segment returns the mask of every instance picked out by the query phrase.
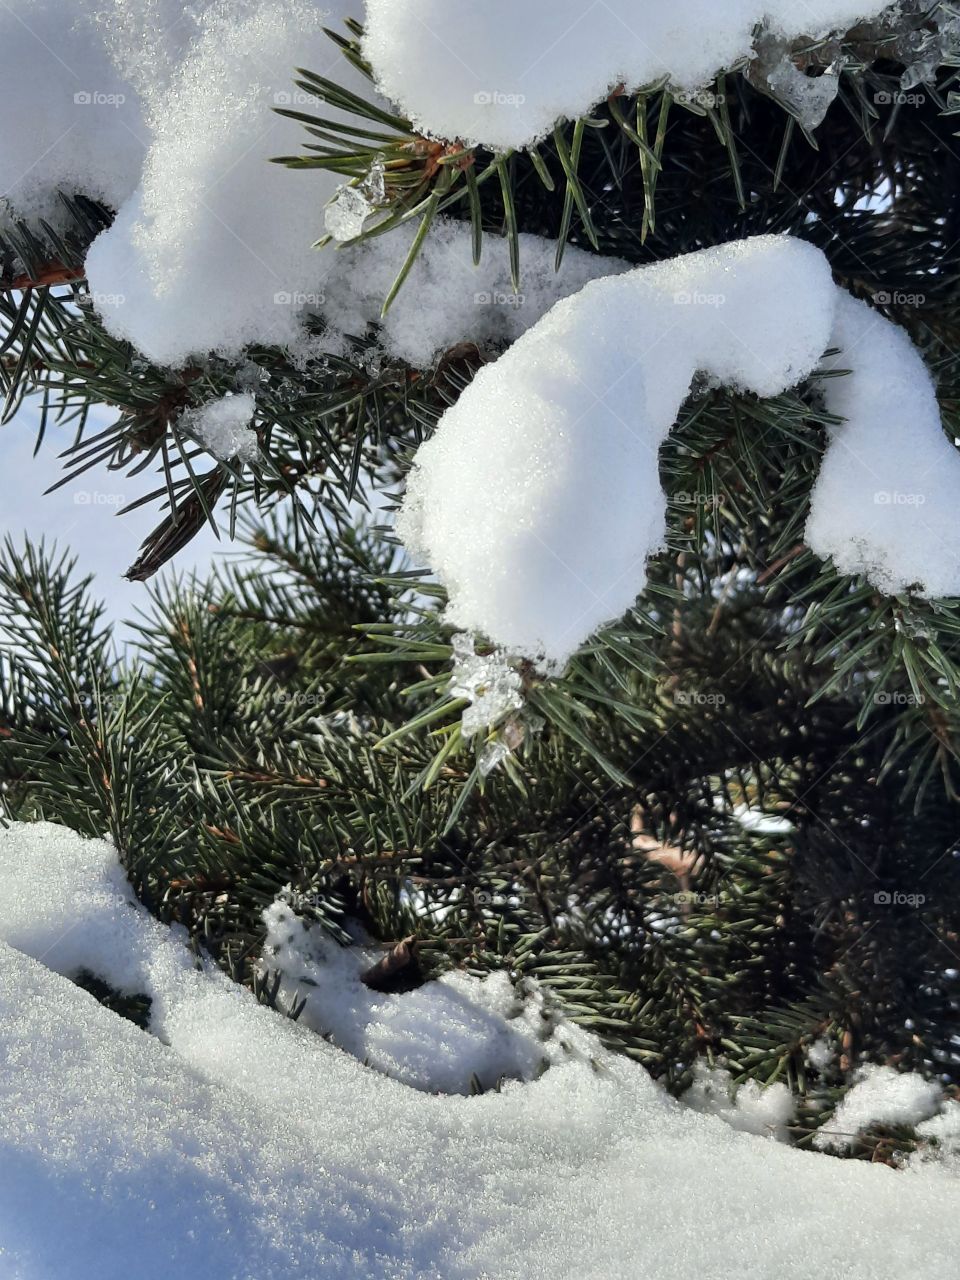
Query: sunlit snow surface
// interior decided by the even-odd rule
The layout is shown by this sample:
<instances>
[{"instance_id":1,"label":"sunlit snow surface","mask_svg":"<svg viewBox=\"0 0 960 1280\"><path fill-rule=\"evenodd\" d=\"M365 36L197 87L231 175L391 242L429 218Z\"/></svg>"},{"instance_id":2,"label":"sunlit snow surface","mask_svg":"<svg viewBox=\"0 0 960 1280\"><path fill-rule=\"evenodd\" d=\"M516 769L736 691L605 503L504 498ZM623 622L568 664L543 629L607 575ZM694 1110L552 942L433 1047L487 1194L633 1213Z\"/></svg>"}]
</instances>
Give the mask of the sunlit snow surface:
<instances>
[{"instance_id":1,"label":"sunlit snow surface","mask_svg":"<svg viewBox=\"0 0 960 1280\"><path fill-rule=\"evenodd\" d=\"M0 1274L7 1280L165 1280L182 1274L224 1280L346 1277L350 1280L619 1277L649 1280L808 1280L819 1275L881 1280L901 1274L924 1280L950 1277L959 1243L960 1184L939 1170L905 1172L788 1149L671 1102L638 1065L606 1053L587 1034L566 1026L567 1052L539 1079L475 1097L430 1096L369 1069L307 1028L284 1019L212 969L197 970L180 934L167 931L135 906L110 847L41 823L0 833ZM156 1035L144 1034L56 974L87 966L123 989L152 992Z\"/></svg>"},{"instance_id":2,"label":"sunlit snow surface","mask_svg":"<svg viewBox=\"0 0 960 1280\"><path fill-rule=\"evenodd\" d=\"M890 0L649 0L607 0L593 7L578 0L484 0L368 0L364 49L384 93L428 134L503 149L522 147L547 134L558 120L586 115L619 84L633 90L668 78L675 88L694 91L711 81L717 72L755 54L755 30L765 23L774 39L823 36L890 9Z\"/></svg>"},{"instance_id":3,"label":"sunlit snow surface","mask_svg":"<svg viewBox=\"0 0 960 1280\"><path fill-rule=\"evenodd\" d=\"M914 588L928 597L960 594L960 533L955 496L960 484L960 457L943 432L932 378L905 331L835 285L824 253L799 239L766 235L733 242L592 282L554 306L497 360L481 369L417 454L396 528L413 555L432 568L449 591L449 621L510 651L562 664L598 627L621 616L645 587L647 558L665 545L667 500L659 479L658 454L699 374L708 382L765 397L785 392L822 368L823 404L838 418L814 488L805 536L808 547L849 574L862 573L887 594ZM820 363L828 347L838 352Z\"/></svg>"}]
</instances>

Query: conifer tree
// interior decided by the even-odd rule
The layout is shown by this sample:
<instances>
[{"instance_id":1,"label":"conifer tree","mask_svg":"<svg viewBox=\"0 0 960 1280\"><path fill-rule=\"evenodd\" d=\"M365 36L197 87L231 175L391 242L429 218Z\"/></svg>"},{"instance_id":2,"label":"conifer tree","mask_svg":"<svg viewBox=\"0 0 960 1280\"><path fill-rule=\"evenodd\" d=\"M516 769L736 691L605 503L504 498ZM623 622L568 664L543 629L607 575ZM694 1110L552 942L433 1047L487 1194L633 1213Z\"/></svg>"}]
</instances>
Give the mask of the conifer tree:
<instances>
[{"instance_id":1,"label":"conifer tree","mask_svg":"<svg viewBox=\"0 0 960 1280\"><path fill-rule=\"evenodd\" d=\"M52 549L8 541L0 560L0 771L9 816L49 819L114 840L139 897L268 1001L277 995L257 977L265 909L280 895L347 946L361 929L384 946L383 981L408 988L451 966L539 981L576 1020L682 1094L702 1063L724 1066L735 1080L785 1083L800 1099L793 1139L806 1145L868 1062L960 1082L955 1044L960 940L960 611L955 598L906 587L892 592L814 552L804 534L812 493L839 420L825 402L822 369L766 398L712 379L694 387L658 457L668 530L634 605L551 667L447 620L448 586L399 543L392 521L418 448L517 339L516 302L554 259L575 282L628 270L767 233L786 233L823 251L838 289L865 302L909 337L934 380L945 439L960 437L958 152L954 119L958 21L945 4L903 3L896 12L820 39L759 37L754 58L721 69L708 89L618 85L589 112L514 150L428 134L378 93L360 18L329 31L330 64L294 72L273 105L300 130L300 150L277 159L305 189L334 174L333 198L315 203L318 255L377 253L384 313L343 336L322 305L305 313L311 356L286 343L248 343L241 353L202 350L180 365L150 358L106 318L88 279L88 251L118 212L95 191L61 190L56 218L10 208L0 222L0 385L8 424L30 396L41 402L42 431L65 449L65 482L103 464L142 479L140 499L158 506L158 527L142 548L130 547L130 578L152 583L132 646L119 650L82 565ZM381 335L404 304L417 324L418 291L456 235L469 241L474 261L496 264L506 297L456 277L484 315L422 364ZM247 549L195 583L165 573L200 528L214 521ZM205 408L250 399L248 448L222 446ZM882 1159L911 1136L878 1127L849 1150ZM95 434L87 419L102 404L116 416ZM850 376L840 351L831 382Z\"/></svg>"}]
</instances>

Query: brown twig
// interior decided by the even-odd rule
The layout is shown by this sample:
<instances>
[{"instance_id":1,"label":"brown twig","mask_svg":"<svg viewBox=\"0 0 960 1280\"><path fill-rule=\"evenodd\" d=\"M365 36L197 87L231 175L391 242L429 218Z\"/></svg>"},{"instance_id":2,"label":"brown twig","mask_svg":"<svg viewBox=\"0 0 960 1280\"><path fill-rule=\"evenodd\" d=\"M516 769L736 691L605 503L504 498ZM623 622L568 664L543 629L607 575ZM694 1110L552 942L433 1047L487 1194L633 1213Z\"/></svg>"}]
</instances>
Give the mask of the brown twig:
<instances>
[{"instance_id":1,"label":"brown twig","mask_svg":"<svg viewBox=\"0 0 960 1280\"><path fill-rule=\"evenodd\" d=\"M8 281L0 280L0 291L27 291L69 283L84 279L85 272L83 267L69 267L57 261L45 265L34 277L25 272Z\"/></svg>"},{"instance_id":2,"label":"brown twig","mask_svg":"<svg viewBox=\"0 0 960 1280\"><path fill-rule=\"evenodd\" d=\"M361 981L371 990L386 993L395 993L412 989L420 985L422 978L416 951L417 939L412 935L397 943L376 963L361 975Z\"/></svg>"},{"instance_id":3,"label":"brown twig","mask_svg":"<svg viewBox=\"0 0 960 1280\"><path fill-rule=\"evenodd\" d=\"M758 576L757 581L757 585L762 585L775 575L782 568L806 549L805 544L799 543L778 559Z\"/></svg>"}]
</instances>

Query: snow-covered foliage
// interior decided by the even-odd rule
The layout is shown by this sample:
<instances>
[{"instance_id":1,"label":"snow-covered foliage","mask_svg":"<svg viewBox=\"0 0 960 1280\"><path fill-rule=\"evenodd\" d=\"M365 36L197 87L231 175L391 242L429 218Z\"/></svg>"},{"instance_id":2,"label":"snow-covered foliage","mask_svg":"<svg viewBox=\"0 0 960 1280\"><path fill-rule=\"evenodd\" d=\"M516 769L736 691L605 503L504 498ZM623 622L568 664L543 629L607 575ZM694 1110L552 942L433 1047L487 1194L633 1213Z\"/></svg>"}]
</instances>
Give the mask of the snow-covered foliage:
<instances>
[{"instance_id":1,"label":"snow-covered foliage","mask_svg":"<svg viewBox=\"0 0 960 1280\"><path fill-rule=\"evenodd\" d=\"M267 974L281 974L280 996L289 1009L304 999L306 1003L299 1020L376 1069L422 1091L469 1095L474 1080L489 1089L503 1079L532 1079L565 1052L551 1036L554 1024L540 994L519 995L505 972L495 973L480 981L456 971L401 995L376 991L362 981L362 975L379 961L383 952L364 944L344 948L329 938L319 925L310 926L279 900L263 914L267 930L263 967Z\"/></svg>"},{"instance_id":2,"label":"snow-covered foliage","mask_svg":"<svg viewBox=\"0 0 960 1280\"><path fill-rule=\"evenodd\" d=\"M230 229L223 249L241 247L246 227L250 261L221 285L223 299L237 305L236 281L255 269L265 230L271 234L262 267L278 289L315 237L301 220L334 194L337 179L314 176L311 184L263 166L291 125L268 115L272 104L310 106L293 100L291 69L306 65L355 89L363 86L323 32L349 16L367 20L366 48L387 94L411 112L428 132L504 146L520 145L548 131L557 118L587 111L618 83L641 85L669 74L677 86L694 88L753 51L754 25L765 20L774 36L819 34L883 12L882 0L732 0L676 0L648 5L639 24L631 0L614 0L589 14L574 0L528 0L522 14L505 0L476 5L467 0L196 0L14 0L0 9L0 104L17 105L18 127L0 132L0 188L21 211L52 212L54 188L86 191L119 208L139 191L123 219L129 259L160 292L160 266L172 248L184 252L183 271L204 260L222 218ZM118 234L97 259L105 277L121 255L124 237ZM546 23L561 33L541 57ZM297 199L297 183L311 193ZM212 274L198 283L212 290Z\"/></svg>"},{"instance_id":3,"label":"snow-covered foliage","mask_svg":"<svg viewBox=\"0 0 960 1280\"><path fill-rule=\"evenodd\" d=\"M333 335L325 344L335 348L335 335L363 333L374 322L382 323L378 342L385 355L425 368L442 352L465 342L479 345L512 342L549 311L555 302L578 291L590 280L624 271L628 265L615 257L604 257L568 246L558 273L555 268L556 242L536 235L520 234L519 241L523 275L520 293L513 288L506 246L488 235L479 267L473 265L471 231L464 223L438 217L434 222L404 286L381 322L380 310L416 231L410 226L333 255L324 253L323 301L319 308Z\"/></svg>"},{"instance_id":4,"label":"snow-covered foliage","mask_svg":"<svg viewBox=\"0 0 960 1280\"><path fill-rule=\"evenodd\" d=\"M957 518L956 497L960 471L960 455L943 432L933 379L905 331L838 289L830 345L839 351L824 362L824 371L844 370L844 376L830 377L823 382L825 407L844 421L834 429L813 493L805 535L808 546L820 556L830 556L844 573L862 573L884 592L895 593L914 586L925 597L960 595L960 522Z\"/></svg>"},{"instance_id":5,"label":"snow-covered foliage","mask_svg":"<svg viewBox=\"0 0 960 1280\"><path fill-rule=\"evenodd\" d=\"M0 191L21 214L56 216L55 189L86 193L117 208L135 191L150 130L148 122L150 87L168 84L180 53L197 29L193 13L205 7L169 0L17 0L0 8L0 109L5 126L0 131Z\"/></svg>"},{"instance_id":6,"label":"snow-covered foliage","mask_svg":"<svg viewBox=\"0 0 960 1280\"><path fill-rule=\"evenodd\" d=\"M899 1173L881 1165L836 1161L744 1134L672 1101L638 1065L604 1052L594 1038L562 1021L551 1038L569 1045L542 1076L472 1098L421 1093L366 1066L306 1027L268 1009L206 962L198 966L180 931L164 928L135 903L111 847L48 824L15 824L0 832L0 1254L4 1275L29 1280L58 1276L135 1275L141 1280L200 1273L210 1280L288 1280L305 1275L370 1280L402 1275L420 1280L600 1276L682 1280L709 1275L749 1275L752 1280L805 1280L822 1273L863 1280L900 1273L931 1280L951 1274L957 1247L956 1184L935 1165ZM150 1036L119 1018L61 976L84 969L121 990L151 995ZM466 1002L477 988L458 988Z\"/></svg>"},{"instance_id":7,"label":"snow-covered foliage","mask_svg":"<svg viewBox=\"0 0 960 1280\"><path fill-rule=\"evenodd\" d=\"M718 1116L734 1129L783 1141L788 1141L788 1127L796 1118L795 1101L788 1087L780 1081L764 1088L753 1079L736 1086L729 1071L718 1067L711 1068L702 1062L695 1072L694 1082L683 1096L682 1101L696 1111Z\"/></svg>"},{"instance_id":8,"label":"snow-covered foliage","mask_svg":"<svg viewBox=\"0 0 960 1280\"><path fill-rule=\"evenodd\" d=\"M950 1100L943 1103L939 1112L916 1125L916 1132L923 1144L910 1159L914 1167L935 1162L948 1169L955 1175L960 1175L960 1101Z\"/></svg>"},{"instance_id":9,"label":"snow-covered foliage","mask_svg":"<svg viewBox=\"0 0 960 1280\"><path fill-rule=\"evenodd\" d=\"M306 176L268 161L301 145L301 125L277 115L275 106L318 111L327 119L344 119L343 113L294 89L295 67L306 66L367 97L371 88L323 32L363 10L351 0L224 0L189 5L173 0L21 0L0 8L0 117L18 125L0 130L0 191L18 215L57 217L56 190L98 196L119 211L115 223L94 242L87 259L90 295L111 331L161 365L181 366L211 350L234 358L255 343L304 347L303 318L322 314L330 327L322 349L335 351L344 333L362 333L375 320L414 233L412 226L343 254L314 249L326 200L328 228L342 238L355 234L382 197L382 173L375 167L362 186L339 188L337 176L317 170ZM554 243L523 235L524 279L520 294L511 283L507 250L489 243L480 269L473 269L468 228L443 222L436 226L383 331L384 351L423 366L456 342L513 339L554 303L593 277L622 269L622 264L570 249L560 275L553 273Z\"/></svg>"},{"instance_id":10,"label":"snow-covered foliage","mask_svg":"<svg viewBox=\"0 0 960 1280\"><path fill-rule=\"evenodd\" d=\"M914 1126L930 1118L939 1110L942 1099L942 1089L936 1084L915 1073L899 1072L888 1066L868 1065L861 1068L857 1082L847 1093L828 1124L818 1132L814 1140L816 1147L828 1150L843 1150L852 1145L858 1135L872 1124Z\"/></svg>"},{"instance_id":11,"label":"snow-covered foliage","mask_svg":"<svg viewBox=\"0 0 960 1280\"><path fill-rule=\"evenodd\" d=\"M354 12L352 3L296 0L207 0L189 5L172 0L21 0L0 9L0 110L8 121L14 112L18 128L0 130L0 189L20 214L48 211L56 188L99 196L118 209L116 223L95 242L87 261L90 290L114 332L160 363L176 364L210 349L235 352L255 341L293 342L299 335L300 307L289 299L316 277L317 210L337 186L333 176L309 182L268 161L298 136L298 126L277 116L272 107L291 103L293 68L304 63L338 75L348 87L360 88L360 78L322 31Z\"/></svg>"},{"instance_id":12,"label":"snow-covered foliage","mask_svg":"<svg viewBox=\"0 0 960 1280\"><path fill-rule=\"evenodd\" d=\"M930 596L960 593L960 532L953 499L960 477L960 460L941 429L932 381L918 351L895 325L833 285L826 257L812 245L767 235L706 250L587 285L578 295L558 303L496 362L482 369L419 452L396 527L409 549L431 566L450 591L449 620L511 651L563 663L597 627L622 615L644 587L647 557L664 545L667 503L658 479L658 452L697 376L765 397L785 391L816 370L828 345L842 348L825 368L855 371L824 382L826 408L847 420L835 429L814 493L806 539L813 550L891 593L912 586Z\"/></svg>"},{"instance_id":13,"label":"snow-covered foliage","mask_svg":"<svg viewBox=\"0 0 960 1280\"><path fill-rule=\"evenodd\" d=\"M321 5L304 0L230 0L204 8L197 36L187 45L169 82L150 86L151 127L132 195L121 205L115 224L93 244L86 266L93 295L112 300L101 308L110 328L159 363L176 365L210 349L233 354L254 342L293 343L300 337L300 315L318 293L318 212L337 187L336 175L318 174L313 181L268 161L299 142L298 125L275 114L274 105L291 105L293 68L305 65L336 76L348 90L361 91L364 83L322 31L325 25L337 27L355 6L342 0Z\"/></svg>"},{"instance_id":14,"label":"snow-covered foliage","mask_svg":"<svg viewBox=\"0 0 960 1280\"><path fill-rule=\"evenodd\" d=\"M719 71L755 55L755 30L761 25L783 43L796 36L820 37L891 9L890 0L714 0L654 0L639 7L635 0L612 0L590 7L577 0L487 0L482 6L471 0L368 0L365 50L384 94L401 105L408 116L427 134L505 149L524 147L550 132L556 121L585 115L619 85L633 90L667 78L676 89L696 91Z\"/></svg>"},{"instance_id":15,"label":"snow-covered foliage","mask_svg":"<svg viewBox=\"0 0 960 1280\"><path fill-rule=\"evenodd\" d=\"M420 454L398 528L451 590L451 621L510 650L563 662L595 628L626 611L644 585L646 558L663 544L665 503L657 478L657 451L697 373L761 395L782 391L813 371L829 341L842 349L827 368L854 370L824 383L826 406L848 420L835 430L813 497L806 539L813 550L891 593L914 587L931 597L960 591L960 539L951 513L957 457L940 430L932 382L906 337L873 311L837 293L816 250L767 238L628 273L621 261L570 249L555 275L552 243L522 236L523 292L513 290L505 244L473 268L469 228L438 221L379 334L382 354L424 367L459 343L516 345L477 377ZM94 242L88 257L90 294L109 328L159 363L178 366L213 350L238 358L251 343L286 343L304 356L343 353L345 336L372 326L415 230L412 226L342 252L314 250L318 208L338 191L336 174L302 175L268 162L300 129L271 108L291 104L292 68L306 64L362 91L356 72L321 30L353 12L349 0L230 0L187 6L168 0L137 7L122 0L23 0L0 10L1 95L11 92L29 128L4 131L0 144L0 187L18 213L50 212L55 189L84 190L118 205L117 221ZM668 43L678 84L692 84L749 50L753 22L765 18L771 32L818 32L880 11L866 1L820 0L794 17L786 4L710 6L653 6L642 30L650 51ZM457 102L439 74L423 74L421 39L473 33L471 59L497 59L499 86L523 43L543 34L532 10L519 26L511 12L512 40L488 38L498 7L422 2L368 6L370 53L407 68L406 87ZM605 6L576 41L577 60L591 84L586 105L615 81L643 79L618 6ZM254 438L232 419L246 397L207 408L198 436L220 457L254 458ZM531 90L529 101L507 108L496 98L491 119L572 113L575 107ZM563 74L565 41L581 25L575 22L533 76L572 94L579 74ZM365 184L340 190L334 204L359 197L367 211L381 198L382 177L375 163ZM72 71L72 77L25 74L37 43ZM306 315L326 319L324 338L306 340ZM617 61L607 66L600 47L615 29ZM432 73L457 63L431 58Z\"/></svg>"}]
</instances>

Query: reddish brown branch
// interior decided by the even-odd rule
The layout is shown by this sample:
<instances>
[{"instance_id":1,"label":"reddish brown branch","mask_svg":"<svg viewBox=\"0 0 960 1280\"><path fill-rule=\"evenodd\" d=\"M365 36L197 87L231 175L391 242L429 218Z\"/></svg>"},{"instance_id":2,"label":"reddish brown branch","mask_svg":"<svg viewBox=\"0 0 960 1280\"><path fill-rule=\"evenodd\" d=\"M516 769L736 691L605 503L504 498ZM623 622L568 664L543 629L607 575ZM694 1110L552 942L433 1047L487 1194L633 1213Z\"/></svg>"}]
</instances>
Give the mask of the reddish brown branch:
<instances>
[{"instance_id":1,"label":"reddish brown branch","mask_svg":"<svg viewBox=\"0 0 960 1280\"><path fill-rule=\"evenodd\" d=\"M45 265L35 277L25 273L14 277L11 281L0 280L0 291L26 291L68 283L83 279L85 274L83 267L69 267L57 261Z\"/></svg>"},{"instance_id":2,"label":"reddish brown branch","mask_svg":"<svg viewBox=\"0 0 960 1280\"><path fill-rule=\"evenodd\" d=\"M806 549L805 544L801 543L796 545L764 570L757 578L757 585L763 585L778 573L784 566L795 558Z\"/></svg>"},{"instance_id":3,"label":"reddish brown branch","mask_svg":"<svg viewBox=\"0 0 960 1280\"><path fill-rule=\"evenodd\" d=\"M372 990L385 993L398 992L415 988L422 981L417 955L417 940L413 935L400 941L387 952L378 962L361 974L361 981Z\"/></svg>"}]
</instances>

